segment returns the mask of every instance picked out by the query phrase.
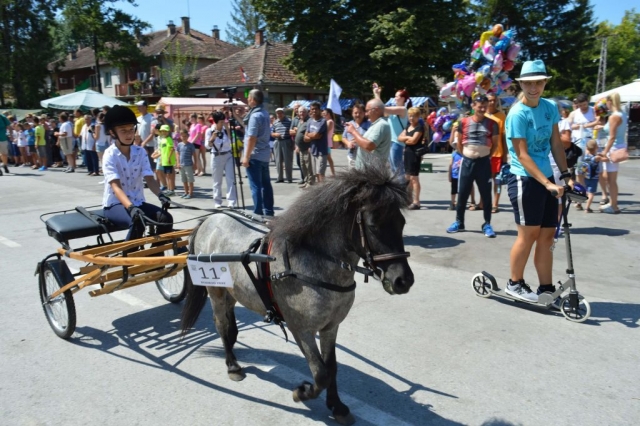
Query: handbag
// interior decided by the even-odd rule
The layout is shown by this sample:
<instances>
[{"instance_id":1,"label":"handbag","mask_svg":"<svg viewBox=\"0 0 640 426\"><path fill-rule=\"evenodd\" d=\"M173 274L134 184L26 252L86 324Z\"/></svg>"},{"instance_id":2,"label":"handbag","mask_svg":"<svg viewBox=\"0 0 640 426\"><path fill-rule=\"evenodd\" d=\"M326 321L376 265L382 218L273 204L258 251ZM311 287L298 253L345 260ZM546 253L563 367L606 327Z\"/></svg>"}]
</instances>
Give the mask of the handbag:
<instances>
[{"instance_id":1,"label":"handbag","mask_svg":"<svg viewBox=\"0 0 640 426\"><path fill-rule=\"evenodd\" d=\"M628 150L626 146L623 148L617 149L613 151L609 152L609 158L612 163L617 163L622 162L628 160L629 156Z\"/></svg>"}]
</instances>

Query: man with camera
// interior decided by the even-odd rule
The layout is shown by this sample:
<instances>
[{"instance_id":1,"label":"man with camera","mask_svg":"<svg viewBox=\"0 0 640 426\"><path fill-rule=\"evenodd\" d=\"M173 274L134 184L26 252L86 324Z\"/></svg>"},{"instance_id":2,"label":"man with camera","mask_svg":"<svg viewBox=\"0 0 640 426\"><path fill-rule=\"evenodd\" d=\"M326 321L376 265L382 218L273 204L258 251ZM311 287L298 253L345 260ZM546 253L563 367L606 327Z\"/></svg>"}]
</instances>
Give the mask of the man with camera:
<instances>
[{"instance_id":1,"label":"man with camera","mask_svg":"<svg viewBox=\"0 0 640 426\"><path fill-rule=\"evenodd\" d=\"M280 183L284 182L283 175L283 168L286 175L286 180L288 183L292 183L293 152L293 142L289 132L291 125L291 121L284 113L284 108L276 108L276 115L277 117L273 124L274 132L270 135L275 138L274 148L277 177L276 183Z\"/></svg>"},{"instance_id":2,"label":"man with camera","mask_svg":"<svg viewBox=\"0 0 640 426\"><path fill-rule=\"evenodd\" d=\"M231 138L229 126L225 122L225 114L219 111L215 111L212 115L215 127L212 130L211 135L205 142L206 146L211 149L212 161L213 193L214 207L219 209L222 205L222 184L223 172L226 177L227 191L226 197L229 208L235 208L237 203L236 190L234 184L234 163L232 153Z\"/></svg>"}]
</instances>

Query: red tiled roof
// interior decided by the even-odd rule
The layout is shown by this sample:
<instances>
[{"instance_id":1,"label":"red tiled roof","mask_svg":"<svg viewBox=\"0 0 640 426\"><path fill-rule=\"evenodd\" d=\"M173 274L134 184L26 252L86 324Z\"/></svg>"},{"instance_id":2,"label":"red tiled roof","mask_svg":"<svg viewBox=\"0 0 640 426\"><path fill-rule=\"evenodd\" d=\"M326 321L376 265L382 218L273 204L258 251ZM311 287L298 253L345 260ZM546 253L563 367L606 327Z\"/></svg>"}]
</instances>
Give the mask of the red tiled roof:
<instances>
[{"instance_id":1,"label":"red tiled roof","mask_svg":"<svg viewBox=\"0 0 640 426\"><path fill-rule=\"evenodd\" d=\"M292 49L291 44L266 42L259 46L252 46L197 71L196 76L198 80L193 88L221 87L239 85L256 85L262 76L262 84L280 84L305 86L307 84L285 67L282 62L290 53ZM243 68L248 77L247 81L243 83L240 68Z\"/></svg>"},{"instance_id":2,"label":"red tiled roof","mask_svg":"<svg viewBox=\"0 0 640 426\"><path fill-rule=\"evenodd\" d=\"M190 29L189 35L184 34L182 27L177 27L175 34L169 35L167 29L147 34L149 38L147 43L140 48L145 56L154 56L159 55L166 51L171 53L178 42L183 52L189 52L198 58L207 59L219 60L227 57L242 50L242 48L218 39L212 37L193 29ZM67 57L63 65L62 60L56 61L49 64L49 69L53 70L56 64L60 64L60 70L64 71L84 68L93 66L95 61L95 55L93 49L89 47L76 51L76 59L70 60ZM104 60L100 60L101 65L108 63Z\"/></svg>"}]
</instances>

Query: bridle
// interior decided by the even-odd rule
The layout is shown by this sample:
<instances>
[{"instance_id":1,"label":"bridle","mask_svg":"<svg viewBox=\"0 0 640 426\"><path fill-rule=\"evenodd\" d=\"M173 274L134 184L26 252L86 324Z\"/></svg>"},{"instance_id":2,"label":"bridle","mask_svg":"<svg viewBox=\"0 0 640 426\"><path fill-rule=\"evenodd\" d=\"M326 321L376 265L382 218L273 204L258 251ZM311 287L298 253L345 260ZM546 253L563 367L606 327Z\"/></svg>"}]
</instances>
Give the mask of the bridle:
<instances>
[{"instance_id":1,"label":"bridle","mask_svg":"<svg viewBox=\"0 0 640 426\"><path fill-rule=\"evenodd\" d=\"M374 255L370 246L364 224L362 218L362 209L357 211L354 219L358 225L359 229L361 244L365 254L363 258L365 268L372 272L372 276L377 279L383 281L385 275L383 269L376 264L379 262L383 262L398 259L411 257L409 252L389 253Z\"/></svg>"}]
</instances>

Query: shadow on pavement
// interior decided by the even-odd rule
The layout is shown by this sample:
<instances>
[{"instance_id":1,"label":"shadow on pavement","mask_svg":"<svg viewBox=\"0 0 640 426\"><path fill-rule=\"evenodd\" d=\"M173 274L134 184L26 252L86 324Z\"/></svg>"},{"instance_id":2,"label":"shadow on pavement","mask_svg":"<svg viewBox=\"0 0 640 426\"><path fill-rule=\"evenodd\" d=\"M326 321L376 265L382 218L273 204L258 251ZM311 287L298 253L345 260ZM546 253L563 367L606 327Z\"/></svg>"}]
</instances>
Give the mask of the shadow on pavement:
<instances>
[{"instance_id":1,"label":"shadow on pavement","mask_svg":"<svg viewBox=\"0 0 640 426\"><path fill-rule=\"evenodd\" d=\"M411 246L418 246L424 248L430 249L434 249L454 247L459 245L465 243L465 241L453 238L442 236L434 236L421 235L417 236L404 236L404 244Z\"/></svg>"},{"instance_id":2,"label":"shadow on pavement","mask_svg":"<svg viewBox=\"0 0 640 426\"><path fill-rule=\"evenodd\" d=\"M579 227L570 229L572 235L578 234L585 235L599 235L606 236L617 237L629 234L630 231L626 229L620 229L597 227L587 227L585 228Z\"/></svg>"},{"instance_id":3,"label":"shadow on pavement","mask_svg":"<svg viewBox=\"0 0 640 426\"><path fill-rule=\"evenodd\" d=\"M309 409L291 407L261 398L243 394L236 385L234 390L214 383L180 369L180 364L191 355L220 358L210 361L219 365L220 370L225 369L224 352L221 342L210 348L203 347L220 337L214 330L211 307L207 304L195 326L184 339L180 339L180 313L182 305L165 304L154 308L138 312L113 321L113 329L105 331L86 326L77 328L71 342L76 345L105 352L113 356L145 366L171 372L215 391L223 392L241 399L273 408L297 414L310 419L332 425L336 424L325 405L325 392L316 400L305 403ZM424 391L451 398L457 397L410 381L375 363L343 346L338 346L343 350L393 378L402 381L410 388L400 393L383 381L344 364L339 364L338 382L340 391L358 399L410 424L460 425L433 412L431 406L413 401L413 394L418 391ZM306 360L302 355L261 349L253 349L243 341L242 331L259 328L282 340L281 332L277 327L264 324L259 316L244 308L236 307L236 315L239 331L239 341L234 350L240 363L244 365L243 360L256 361L267 358L276 362L276 367L266 372L254 366L245 366L245 373L277 385L282 388L291 390L298 385L287 378L291 370L310 381L311 375ZM358 424L373 424L364 419L357 419ZM122 348L130 349L134 354L127 355Z\"/></svg>"},{"instance_id":4,"label":"shadow on pavement","mask_svg":"<svg viewBox=\"0 0 640 426\"><path fill-rule=\"evenodd\" d=\"M584 323L595 325L600 325L603 323L612 322L616 322L631 328L636 328L640 327L640 304L607 302L590 302L592 312L591 317Z\"/></svg>"}]
</instances>

